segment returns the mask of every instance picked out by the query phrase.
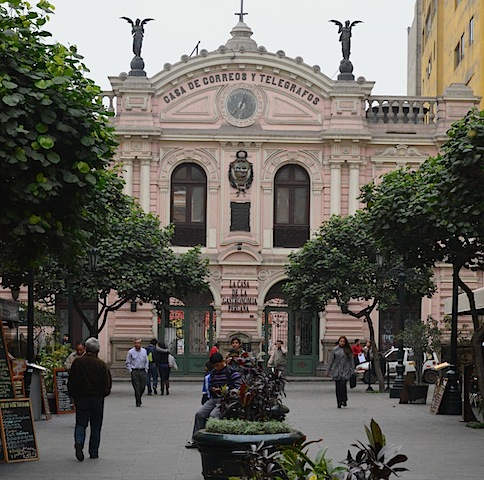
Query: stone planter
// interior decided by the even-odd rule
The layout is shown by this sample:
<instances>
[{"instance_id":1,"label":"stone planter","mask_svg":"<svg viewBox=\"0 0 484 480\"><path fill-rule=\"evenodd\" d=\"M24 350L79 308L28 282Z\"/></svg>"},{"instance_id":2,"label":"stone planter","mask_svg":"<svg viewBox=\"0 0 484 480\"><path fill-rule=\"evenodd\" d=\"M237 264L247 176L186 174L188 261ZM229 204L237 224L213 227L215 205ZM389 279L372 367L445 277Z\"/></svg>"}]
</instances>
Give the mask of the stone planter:
<instances>
[{"instance_id":1,"label":"stone planter","mask_svg":"<svg viewBox=\"0 0 484 480\"><path fill-rule=\"evenodd\" d=\"M300 431L294 430L288 433L253 435L241 435L210 433L203 430L201 430L195 433L194 438L202 459L203 476L205 480L227 480L231 477L238 477L243 478L248 476L247 455L242 452L250 450L250 446L264 441L264 446L273 452L277 446L291 445L305 436Z\"/></svg>"}]
</instances>

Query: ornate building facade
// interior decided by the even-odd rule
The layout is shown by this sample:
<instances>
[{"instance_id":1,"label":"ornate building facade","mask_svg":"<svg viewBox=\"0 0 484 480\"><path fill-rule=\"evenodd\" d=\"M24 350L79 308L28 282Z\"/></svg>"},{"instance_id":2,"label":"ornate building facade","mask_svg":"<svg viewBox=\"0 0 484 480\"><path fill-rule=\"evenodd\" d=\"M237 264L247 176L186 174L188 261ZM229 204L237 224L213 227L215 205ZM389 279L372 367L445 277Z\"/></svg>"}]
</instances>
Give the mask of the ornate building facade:
<instances>
[{"instance_id":1,"label":"ornate building facade","mask_svg":"<svg viewBox=\"0 0 484 480\"><path fill-rule=\"evenodd\" d=\"M373 82L360 77L355 80L332 80L316 66L308 66L301 57L288 58L282 50L272 53L256 43L247 24L239 20L226 43L213 52L202 50L195 57L183 56L177 64L167 64L151 79L136 71L110 78L113 91L103 92L115 114L113 121L120 144L116 159L123 166L127 193L138 198L144 210L156 213L163 224L175 223L174 250L181 252L194 245L201 245L203 256L210 260L210 294L200 297L172 299L160 318L150 305L139 305L134 313L130 307L113 313L101 335L108 361L121 373L126 352L136 334L148 340L155 335L167 343L185 374L202 372L208 347L216 338L224 350L233 336L238 336L251 351L267 351L275 340L281 339L289 346L290 374L316 375L339 335L362 339L368 336L367 326L331 305L323 312L299 312L289 309L282 290L288 254L303 245L332 214L353 214L360 208L359 187L391 170L403 166L418 167L428 156L437 154L450 124L480 102L466 86L450 85L441 97L372 97ZM451 295L452 271L444 265L436 269L437 293L416 307L419 314L442 319L444 300ZM373 314L381 349L392 342L396 315ZM483 286L482 278L469 271L470 285Z\"/></svg>"}]
</instances>

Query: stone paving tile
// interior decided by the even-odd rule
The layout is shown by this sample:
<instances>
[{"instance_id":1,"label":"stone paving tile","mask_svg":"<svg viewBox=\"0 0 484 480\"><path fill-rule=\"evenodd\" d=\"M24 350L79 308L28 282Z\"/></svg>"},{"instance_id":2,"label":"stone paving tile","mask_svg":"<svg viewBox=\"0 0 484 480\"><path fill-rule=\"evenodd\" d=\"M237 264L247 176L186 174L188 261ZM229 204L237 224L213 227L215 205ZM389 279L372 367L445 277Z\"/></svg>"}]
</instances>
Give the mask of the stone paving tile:
<instances>
[{"instance_id":1,"label":"stone paving tile","mask_svg":"<svg viewBox=\"0 0 484 480\"><path fill-rule=\"evenodd\" d=\"M0 464L0 477L10 480L69 480L80 477L96 480L202 480L200 456L196 450L186 450L184 445L192 430L194 413L200 404L201 382L173 380L169 396L144 396L142 408L136 408L130 382L114 382L112 395L107 398L99 459L79 462L75 459L73 441L74 414L54 415L50 421L37 421L35 427L40 457L38 461L9 464ZM402 446L401 452L409 456L409 461L404 465L411 471L400 474L402 480L481 480L484 467L484 430L470 430L454 416L434 416L429 413L429 405L399 405L397 400L387 398L389 394L367 393L362 383L349 392L348 408L337 409L333 383L318 381L293 381L287 386L285 403L290 409L288 420L292 425L305 433L309 439L323 438L320 447L327 448L329 456L335 464L344 459L350 445L358 440L365 441L364 426L373 418L380 424L388 442ZM313 446L310 453L315 455L319 447Z\"/></svg>"}]
</instances>

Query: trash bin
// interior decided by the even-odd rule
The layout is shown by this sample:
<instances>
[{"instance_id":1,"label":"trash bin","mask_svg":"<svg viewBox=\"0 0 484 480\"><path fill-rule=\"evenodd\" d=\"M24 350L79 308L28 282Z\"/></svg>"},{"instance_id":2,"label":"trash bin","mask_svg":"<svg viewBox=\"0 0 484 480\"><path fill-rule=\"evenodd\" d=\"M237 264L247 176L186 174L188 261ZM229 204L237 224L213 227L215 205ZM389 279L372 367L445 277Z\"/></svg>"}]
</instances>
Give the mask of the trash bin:
<instances>
[{"instance_id":1,"label":"trash bin","mask_svg":"<svg viewBox=\"0 0 484 480\"><path fill-rule=\"evenodd\" d=\"M24 377L26 394L31 400L33 420L36 421L41 419L42 411L42 399L41 376L43 372L48 371L45 367L32 363L33 364L28 363Z\"/></svg>"}]
</instances>

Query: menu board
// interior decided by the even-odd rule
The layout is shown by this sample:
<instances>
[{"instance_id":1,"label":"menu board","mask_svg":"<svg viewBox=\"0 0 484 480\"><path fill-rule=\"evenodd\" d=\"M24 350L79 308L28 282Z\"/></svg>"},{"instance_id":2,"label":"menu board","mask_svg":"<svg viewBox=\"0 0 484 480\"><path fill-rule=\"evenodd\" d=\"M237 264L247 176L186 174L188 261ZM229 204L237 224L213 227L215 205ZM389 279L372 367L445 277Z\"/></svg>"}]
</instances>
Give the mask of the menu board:
<instances>
[{"instance_id":1,"label":"menu board","mask_svg":"<svg viewBox=\"0 0 484 480\"><path fill-rule=\"evenodd\" d=\"M53 369L54 381L54 386L56 402L57 412L59 414L73 413L75 410L72 400L69 395L68 390L68 371L65 369Z\"/></svg>"},{"instance_id":2,"label":"menu board","mask_svg":"<svg viewBox=\"0 0 484 480\"><path fill-rule=\"evenodd\" d=\"M434 392L430 408L430 414L437 414L439 410L442 399L447 385L448 379L443 377L442 379L438 378L434 388Z\"/></svg>"},{"instance_id":3,"label":"menu board","mask_svg":"<svg viewBox=\"0 0 484 480\"><path fill-rule=\"evenodd\" d=\"M2 443L3 459L9 463L36 460L38 459L38 452L34 428L30 399L13 399L11 400L0 400L0 422Z\"/></svg>"},{"instance_id":4,"label":"menu board","mask_svg":"<svg viewBox=\"0 0 484 480\"><path fill-rule=\"evenodd\" d=\"M12 382L12 378L10 368L8 361L3 332L3 327L0 322L0 399L6 399L14 397L14 390Z\"/></svg>"}]
</instances>

